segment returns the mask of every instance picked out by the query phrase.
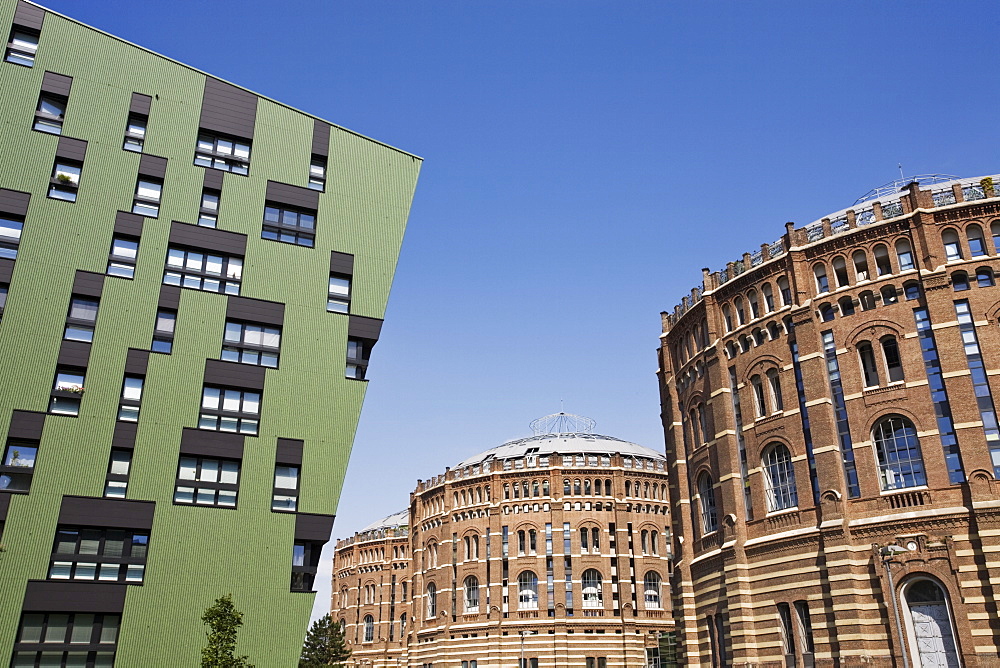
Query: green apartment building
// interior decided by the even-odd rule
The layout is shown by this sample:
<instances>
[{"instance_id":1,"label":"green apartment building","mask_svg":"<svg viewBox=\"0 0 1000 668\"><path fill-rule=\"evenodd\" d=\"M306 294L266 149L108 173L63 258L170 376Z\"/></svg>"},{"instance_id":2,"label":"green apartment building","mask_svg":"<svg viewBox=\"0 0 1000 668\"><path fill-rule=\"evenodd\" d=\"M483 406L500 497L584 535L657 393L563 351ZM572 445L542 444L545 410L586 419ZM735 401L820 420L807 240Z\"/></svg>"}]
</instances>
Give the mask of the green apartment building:
<instances>
[{"instance_id":1,"label":"green apartment building","mask_svg":"<svg viewBox=\"0 0 1000 668\"><path fill-rule=\"evenodd\" d=\"M365 391L365 369L380 328L421 160L26 2L0 0L0 28L8 37L0 77L0 503L0 665L169 667L198 665L205 638L201 615L218 597L229 593L245 615L237 649L260 668L295 665L313 602L312 584L321 549L329 537Z\"/></svg>"}]
</instances>

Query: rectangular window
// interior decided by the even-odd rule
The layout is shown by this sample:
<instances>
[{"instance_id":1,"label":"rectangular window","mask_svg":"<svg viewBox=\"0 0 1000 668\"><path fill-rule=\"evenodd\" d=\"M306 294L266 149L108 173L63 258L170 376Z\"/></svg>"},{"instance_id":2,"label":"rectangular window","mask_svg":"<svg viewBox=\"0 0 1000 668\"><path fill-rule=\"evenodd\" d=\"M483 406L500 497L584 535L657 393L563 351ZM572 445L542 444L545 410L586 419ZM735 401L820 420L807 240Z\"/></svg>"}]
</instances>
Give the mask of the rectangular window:
<instances>
[{"instance_id":1,"label":"rectangular window","mask_svg":"<svg viewBox=\"0 0 1000 668\"><path fill-rule=\"evenodd\" d=\"M300 467L278 464L275 469L274 486L272 501L272 510L293 512L297 510L297 503L300 474Z\"/></svg>"},{"instance_id":2,"label":"rectangular window","mask_svg":"<svg viewBox=\"0 0 1000 668\"><path fill-rule=\"evenodd\" d=\"M280 328L226 320L224 339L220 360L277 368L278 364L281 332Z\"/></svg>"},{"instance_id":3,"label":"rectangular window","mask_svg":"<svg viewBox=\"0 0 1000 668\"><path fill-rule=\"evenodd\" d=\"M61 134L67 102L66 97L49 94L42 94L39 99L38 105L35 113L33 130L57 135Z\"/></svg>"},{"instance_id":4,"label":"rectangular window","mask_svg":"<svg viewBox=\"0 0 1000 668\"><path fill-rule=\"evenodd\" d=\"M104 496L110 498L125 498L126 494L132 457L132 451L124 449L112 449L110 458L105 487Z\"/></svg>"},{"instance_id":5,"label":"rectangular window","mask_svg":"<svg viewBox=\"0 0 1000 668\"><path fill-rule=\"evenodd\" d=\"M3 458L0 462L0 491L15 492L25 492L29 491L39 445L38 441L19 439L8 439L6 443Z\"/></svg>"},{"instance_id":6,"label":"rectangular window","mask_svg":"<svg viewBox=\"0 0 1000 668\"><path fill-rule=\"evenodd\" d=\"M133 375L126 375L124 379L122 392L118 414L118 420L124 421L137 422L139 417L141 399L144 381L144 377Z\"/></svg>"},{"instance_id":7,"label":"rectangular window","mask_svg":"<svg viewBox=\"0 0 1000 668\"><path fill-rule=\"evenodd\" d=\"M200 429L257 435L259 421L260 393L231 388L204 386L199 421L198 425Z\"/></svg>"},{"instance_id":8,"label":"rectangular window","mask_svg":"<svg viewBox=\"0 0 1000 668\"><path fill-rule=\"evenodd\" d=\"M143 581L149 536L149 532L121 529L60 526L57 530L48 576L48 580L82 580L139 584Z\"/></svg>"},{"instance_id":9,"label":"rectangular window","mask_svg":"<svg viewBox=\"0 0 1000 668\"><path fill-rule=\"evenodd\" d=\"M30 31L17 26L13 26L8 43L5 58L6 62L10 62L28 67L33 67L38 46L39 40L39 33L34 31Z\"/></svg>"},{"instance_id":10,"label":"rectangular window","mask_svg":"<svg viewBox=\"0 0 1000 668\"><path fill-rule=\"evenodd\" d=\"M98 312L99 302L95 299L84 297L72 296L63 339L68 340L85 342L89 343L93 341L94 329Z\"/></svg>"},{"instance_id":11,"label":"rectangular window","mask_svg":"<svg viewBox=\"0 0 1000 668\"><path fill-rule=\"evenodd\" d=\"M16 219L8 214L4 214L0 216L0 258L12 259L16 259L18 247L23 227L23 221Z\"/></svg>"},{"instance_id":12,"label":"rectangular window","mask_svg":"<svg viewBox=\"0 0 1000 668\"><path fill-rule=\"evenodd\" d=\"M971 376L976 404L981 416L982 424L995 476L1000 475L1000 428L982 353L978 341L975 320L968 300L955 301L955 308L964 350Z\"/></svg>"},{"instance_id":13,"label":"rectangular window","mask_svg":"<svg viewBox=\"0 0 1000 668\"><path fill-rule=\"evenodd\" d=\"M173 309L160 309L157 314L153 338L152 340L151 351L161 353L170 354L172 351L172 347L177 314Z\"/></svg>"},{"instance_id":14,"label":"rectangular window","mask_svg":"<svg viewBox=\"0 0 1000 668\"><path fill-rule=\"evenodd\" d=\"M5 284L0 284L0 315L1 317L5 308L7 299L9 286Z\"/></svg>"},{"instance_id":15,"label":"rectangular window","mask_svg":"<svg viewBox=\"0 0 1000 668\"><path fill-rule=\"evenodd\" d=\"M358 339L350 338L347 343L347 361L346 365L345 376L349 378L361 380L365 379L366 371L372 346L370 342L364 339Z\"/></svg>"},{"instance_id":16,"label":"rectangular window","mask_svg":"<svg viewBox=\"0 0 1000 668\"><path fill-rule=\"evenodd\" d=\"M147 128L148 118L144 115L131 113L128 118L124 139L123 148L125 150L142 153Z\"/></svg>"},{"instance_id":17,"label":"rectangular window","mask_svg":"<svg viewBox=\"0 0 1000 668\"><path fill-rule=\"evenodd\" d=\"M201 251L184 249L170 246L168 250L163 283L191 289L236 295L239 294L243 263L243 259L238 257L229 257L205 253Z\"/></svg>"},{"instance_id":18,"label":"rectangular window","mask_svg":"<svg viewBox=\"0 0 1000 668\"><path fill-rule=\"evenodd\" d=\"M191 504L232 508L236 506L239 479L240 463L236 461L185 456L181 456L179 465L177 485L175 489L174 502L180 504Z\"/></svg>"},{"instance_id":19,"label":"rectangular window","mask_svg":"<svg viewBox=\"0 0 1000 668\"><path fill-rule=\"evenodd\" d=\"M132 212L141 215L154 218L158 217L162 190L162 182L145 177L140 176L136 187Z\"/></svg>"},{"instance_id":20,"label":"rectangular window","mask_svg":"<svg viewBox=\"0 0 1000 668\"><path fill-rule=\"evenodd\" d=\"M242 175L247 175L249 170L250 154L250 144L249 140L227 137L206 132L200 132L197 141L194 165L221 170Z\"/></svg>"},{"instance_id":21,"label":"rectangular window","mask_svg":"<svg viewBox=\"0 0 1000 668\"><path fill-rule=\"evenodd\" d=\"M317 571L323 543L318 543L302 541L295 541L293 548L291 582L290 589L294 592L312 592L315 575Z\"/></svg>"},{"instance_id":22,"label":"rectangular window","mask_svg":"<svg viewBox=\"0 0 1000 668\"><path fill-rule=\"evenodd\" d=\"M202 193L199 211L198 225L203 227L216 228L217 224L219 204L221 195L221 191L205 188Z\"/></svg>"},{"instance_id":23,"label":"rectangular window","mask_svg":"<svg viewBox=\"0 0 1000 668\"><path fill-rule=\"evenodd\" d=\"M134 276L138 245L139 243L137 239L120 236L114 236L109 254L109 259L106 275L132 279Z\"/></svg>"},{"instance_id":24,"label":"rectangular window","mask_svg":"<svg viewBox=\"0 0 1000 668\"><path fill-rule=\"evenodd\" d=\"M264 211L261 238L313 248L315 237L316 211L299 210L267 204Z\"/></svg>"},{"instance_id":25,"label":"rectangular window","mask_svg":"<svg viewBox=\"0 0 1000 668\"><path fill-rule=\"evenodd\" d=\"M54 165L48 192L49 198L72 202L76 202L82 168L82 163L57 158Z\"/></svg>"},{"instance_id":26,"label":"rectangular window","mask_svg":"<svg viewBox=\"0 0 1000 668\"><path fill-rule=\"evenodd\" d=\"M350 305L352 276L336 273L331 273L329 281L329 293L327 310L331 312L348 313Z\"/></svg>"},{"instance_id":27,"label":"rectangular window","mask_svg":"<svg viewBox=\"0 0 1000 668\"><path fill-rule=\"evenodd\" d=\"M313 154L310 165L308 188L316 190L323 191L325 190L327 160L325 157Z\"/></svg>"},{"instance_id":28,"label":"rectangular window","mask_svg":"<svg viewBox=\"0 0 1000 668\"><path fill-rule=\"evenodd\" d=\"M120 615L79 613L23 613L14 650L11 667L35 667L79 666L109 667L114 664L120 621Z\"/></svg>"},{"instance_id":29,"label":"rectangular window","mask_svg":"<svg viewBox=\"0 0 1000 668\"><path fill-rule=\"evenodd\" d=\"M80 409L81 397L84 391L85 370L66 367L58 367L50 400L49 412L55 414L77 416Z\"/></svg>"}]
</instances>

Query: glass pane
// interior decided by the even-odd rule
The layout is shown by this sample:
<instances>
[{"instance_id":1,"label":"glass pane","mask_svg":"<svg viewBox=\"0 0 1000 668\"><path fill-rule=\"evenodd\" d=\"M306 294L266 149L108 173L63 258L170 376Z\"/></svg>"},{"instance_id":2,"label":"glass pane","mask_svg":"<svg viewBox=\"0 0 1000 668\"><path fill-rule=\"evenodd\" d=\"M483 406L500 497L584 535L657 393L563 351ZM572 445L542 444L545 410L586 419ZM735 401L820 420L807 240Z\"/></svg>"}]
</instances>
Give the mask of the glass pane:
<instances>
[{"instance_id":1,"label":"glass pane","mask_svg":"<svg viewBox=\"0 0 1000 668\"><path fill-rule=\"evenodd\" d=\"M143 379L136 377L126 377L124 382L123 399L140 400L143 386Z\"/></svg>"},{"instance_id":2,"label":"glass pane","mask_svg":"<svg viewBox=\"0 0 1000 668\"><path fill-rule=\"evenodd\" d=\"M224 347L221 352L221 358L223 361L240 362L240 349L236 348L228 347Z\"/></svg>"},{"instance_id":3,"label":"glass pane","mask_svg":"<svg viewBox=\"0 0 1000 668\"><path fill-rule=\"evenodd\" d=\"M126 582L142 582L144 573L144 565L138 564L131 564L127 566L125 578Z\"/></svg>"},{"instance_id":4,"label":"glass pane","mask_svg":"<svg viewBox=\"0 0 1000 668\"><path fill-rule=\"evenodd\" d=\"M273 353L260 353L260 365L268 367L275 368L278 366L278 356Z\"/></svg>"},{"instance_id":5,"label":"glass pane","mask_svg":"<svg viewBox=\"0 0 1000 668\"><path fill-rule=\"evenodd\" d=\"M194 252L186 252L185 268L194 271L202 271L204 258L203 254Z\"/></svg>"},{"instance_id":6,"label":"glass pane","mask_svg":"<svg viewBox=\"0 0 1000 668\"><path fill-rule=\"evenodd\" d=\"M182 480L196 480L197 460L191 457L181 457L179 467L178 478Z\"/></svg>"},{"instance_id":7,"label":"glass pane","mask_svg":"<svg viewBox=\"0 0 1000 668\"><path fill-rule=\"evenodd\" d=\"M111 254L122 258L135 259L137 254L138 243L134 241L130 241L122 238L114 238L111 250Z\"/></svg>"},{"instance_id":8,"label":"glass pane","mask_svg":"<svg viewBox=\"0 0 1000 668\"><path fill-rule=\"evenodd\" d=\"M153 200L158 202L160 200L162 185L154 182L139 180L137 187L137 196Z\"/></svg>"},{"instance_id":9,"label":"glass pane","mask_svg":"<svg viewBox=\"0 0 1000 668\"><path fill-rule=\"evenodd\" d=\"M255 345L260 345L262 340L262 327L254 325L246 325L244 328L244 342Z\"/></svg>"},{"instance_id":10,"label":"glass pane","mask_svg":"<svg viewBox=\"0 0 1000 668\"><path fill-rule=\"evenodd\" d=\"M124 553L124 548L126 533L121 530L109 530L106 532L104 549L102 554L111 557L121 557Z\"/></svg>"},{"instance_id":11,"label":"glass pane","mask_svg":"<svg viewBox=\"0 0 1000 668\"><path fill-rule=\"evenodd\" d=\"M349 303L345 301L332 299L328 301L327 311L331 312L348 313L349 311Z\"/></svg>"},{"instance_id":12,"label":"glass pane","mask_svg":"<svg viewBox=\"0 0 1000 668\"><path fill-rule=\"evenodd\" d=\"M176 315L165 311L160 311L157 316L156 327L157 332L173 333L175 325Z\"/></svg>"},{"instance_id":13,"label":"glass pane","mask_svg":"<svg viewBox=\"0 0 1000 668\"><path fill-rule=\"evenodd\" d=\"M243 263L242 258L229 257L228 260L227 272L226 276L227 278L239 280L241 278Z\"/></svg>"},{"instance_id":14,"label":"glass pane","mask_svg":"<svg viewBox=\"0 0 1000 668\"><path fill-rule=\"evenodd\" d=\"M43 625L44 615L40 614L25 614L22 621L20 638L19 636L19 642L30 643L37 643L41 641L42 629Z\"/></svg>"},{"instance_id":15,"label":"glass pane","mask_svg":"<svg viewBox=\"0 0 1000 668\"><path fill-rule=\"evenodd\" d=\"M178 503L193 503L194 488L178 486L175 491L174 501Z\"/></svg>"},{"instance_id":16,"label":"glass pane","mask_svg":"<svg viewBox=\"0 0 1000 668\"><path fill-rule=\"evenodd\" d=\"M350 289L350 278L331 276L329 283L329 293L333 295L348 296Z\"/></svg>"},{"instance_id":17,"label":"glass pane","mask_svg":"<svg viewBox=\"0 0 1000 668\"><path fill-rule=\"evenodd\" d=\"M237 462L229 461L221 461L221 472L219 480L221 483L230 484L238 484L239 465Z\"/></svg>"},{"instance_id":18,"label":"glass pane","mask_svg":"<svg viewBox=\"0 0 1000 668\"><path fill-rule=\"evenodd\" d=\"M146 130L145 123L137 120L129 120L127 128L127 132L131 135L139 137L144 137Z\"/></svg>"},{"instance_id":19,"label":"glass pane","mask_svg":"<svg viewBox=\"0 0 1000 668\"><path fill-rule=\"evenodd\" d=\"M135 406L120 406L118 414L118 420L124 421L135 422L138 420L139 414L139 407Z\"/></svg>"},{"instance_id":20,"label":"glass pane","mask_svg":"<svg viewBox=\"0 0 1000 668\"><path fill-rule=\"evenodd\" d=\"M236 503L236 492L228 490L220 490L218 493L218 505L226 507L235 507Z\"/></svg>"},{"instance_id":21,"label":"glass pane","mask_svg":"<svg viewBox=\"0 0 1000 668\"><path fill-rule=\"evenodd\" d=\"M280 346L280 330L272 328L264 328L262 333L261 344L266 347L277 348Z\"/></svg>"},{"instance_id":22,"label":"glass pane","mask_svg":"<svg viewBox=\"0 0 1000 668\"><path fill-rule=\"evenodd\" d=\"M113 668L114 660L114 653L104 652L98 652L95 657L94 668Z\"/></svg>"},{"instance_id":23,"label":"glass pane","mask_svg":"<svg viewBox=\"0 0 1000 668\"><path fill-rule=\"evenodd\" d=\"M297 506L297 500L295 496L277 495L277 494L273 496L272 505L272 510L289 511L295 511Z\"/></svg>"},{"instance_id":24,"label":"glass pane","mask_svg":"<svg viewBox=\"0 0 1000 668\"><path fill-rule=\"evenodd\" d=\"M197 150L209 152L214 152L214 141L210 137L204 136L199 136L197 143Z\"/></svg>"},{"instance_id":25,"label":"glass pane","mask_svg":"<svg viewBox=\"0 0 1000 668\"><path fill-rule=\"evenodd\" d=\"M232 153L233 145L230 141L222 139L217 139L215 147L216 152L220 154L227 155L231 155Z\"/></svg>"},{"instance_id":26,"label":"glass pane","mask_svg":"<svg viewBox=\"0 0 1000 668\"><path fill-rule=\"evenodd\" d=\"M134 278L134 266L121 263L111 262L108 264L107 275L126 278Z\"/></svg>"},{"instance_id":27,"label":"glass pane","mask_svg":"<svg viewBox=\"0 0 1000 668\"><path fill-rule=\"evenodd\" d=\"M105 489L104 496L110 498L125 498L127 490L127 482L121 481L107 481Z\"/></svg>"},{"instance_id":28,"label":"glass pane","mask_svg":"<svg viewBox=\"0 0 1000 668\"><path fill-rule=\"evenodd\" d=\"M97 563L88 563L78 562L75 567L74 574L74 579L79 580L94 580L96 577Z\"/></svg>"},{"instance_id":29,"label":"glass pane","mask_svg":"<svg viewBox=\"0 0 1000 668\"><path fill-rule=\"evenodd\" d=\"M100 573L97 580L104 581L117 581L119 576L120 566L119 564L111 564L105 563L100 565Z\"/></svg>"},{"instance_id":30,"label":"glass pane","mask_svg":"<svg viewBox=\"0 0 1000 668\"><path fill-rule=\"evenodd\" d=\"M242 393L238 390L226 389L223 393L222 410L233 412L239 412Z\"/></svg>"},{"instance_id":31,"label":"glass pane","mask_svg":"<svg viewBox=\"0 0 1000 668\"><path fill-rule=\"evenodd\" d=\"M205 271L211 275L222 275L223 263L223 258L219 256L208 255Z\"/></svg>"},{"instance_id":32,"label":"glass pane","mask_svg":"<svg viewBox=\"0 0 1000 668\"><path fill-rule=\"evenodd\" d=\"M215 501L215 490L200 488L197 491L196 503L202 505L214 505Z\"/></svg>"},{"instance_id":33,"label":"glass pane","mask_svg":"<svg viewBox=\"0 0 1000 668\"><path fill-rule=\"evenodd\" d=\"M0 219L0 236L5 240L13 241L17 242L20 238L23 225L22 223L5 219Z\"/></svg>"},{"instance_id":34,"label":"glass pane","mask_svg":"<svg viewBox=\"0 0 1000 668\"><path fill-rule=\"evenodd\" d=\"M240 423L240 432L245 434L256 435L258 431L258 422L255 420L242 419Z\"/></svg>"},{"instance_id":35,"label":"glass pane","mask_svg":"<svg viewBox=\"0 0 1000 668\"><path fill-rule=\"evenodd\" d=\"M218 428L220 431L236 433L238 430L238 419L233 417L221 417L218 422Z\"/></svg>"},{"instance_id":36,"label":"glass pane","mask_svg":"<svg viewBox=\"0 0 1000 668\"><path fill-rule=\"evenodd\" d=\"M202 208L207 209L214 211L218 210L219 196L207 193L203 193L201 205Z\"/></svg>"},{"instance_id":37,"label":"glass pane","mask_svg":"<svg viewBox=\"0 0 1000 668\"><path fill-rule=\"evenodd\" d=\"M151 348L152 352L162 353L166 353L168 354L172 352L172 342L166 340L154 338L152 342Z\"/></svg>"},{"instance_id":38,"label":"glass pane","mask_svg":"<svg viewBox=\"0 0 1000 668\"><path fill-rule=\"evenodd\" d=\"M111 644L116 643L120 622L120 618L116 615L104 615L103 625L99 641L102 644Z\"/></svg>"},{"instance_id":39,"label":"glass pane","mask_svg":"<svg viewBox=\"0 0 1000 668\"><path fill-rule=\"evenodd\" d=\"M215 410L219 409L219 404L221 391L218 388L206 387L203 390L202 408Z\"/></svg>"},{"instance_id":40,"label":"glass pane","mask_svg":"<svg viewBox=\"0 0 1000 668\"><path fill-rule=\"evenodd\" d=\"M79 415L80 400L76 399L59 397L52 397L49 408L49 412L56 414L69 415Z\"/></svg>"},{"instance_id":41,"label":"glass pane","mask_svg":"<svg viewBox=\"0 0 1000 668\"><path fill-rule=\"evenodd\" d=\"M243 399L243 412L256 415L259 411L259 406L260 396L258 393L246 392Z\"/></svg>"},{"instance_id":42,"label":"glass pane","mask_svg":"<svg viewBox=\"0 0 1000 668\"><path fill-rule=\"evenodd\" d=\"M86 668L87 664L88 652L68 652L65 664L66 668Z\"/></svg>"},{"instance_id":43,"label":"glass pane","mask_svg":"<svg viewBox=\"0 0 1000 668\"><path fill-rule=\"evenodd\" d=\"M49 572L49 579L69 579L71 575L72 562L56 561L51 564Z\"/></svg>"},{"instance_id":44,"label":"glass pane","mask_svg":"<svg viewBox=\"0 0 1000 668\"><path fill-rule=\"evenodd\" d=\"M48 626L45 632L43 642L50 643L54 642L59 643L66 642L67 636L69 615L63 614L48 614Z\"/></svg>"},{"instance_id":45,"label":"glass pane","mask_svg":"<svg viewBox=\"0 0 1000 668\"><path fill-rule=\"evenodd\" d=\"M221 284L219 280L206 278L202 284L202 290L212 292L219 292Z\"/></svg>"},{"instance_id":46,"label":"glass pane","mask_svg":"<svg viewBox=\"0 0 1000 668\"><path fill-rule=\"evenodd\" d=\"M249 145L240 143L235 143L233 152L235 156L245 159L249 159L250 153L250 149Z\"/></svg>"},{"instance_id":47,"label":"glass pane","mask_svg":"<svg viewBox=\"0 0 1000 668\"><path fill-rule=\"evenodd\" d=\"M39 102L38 111L53 116L61 117L63 115L65 107L64 103L48 98L42 97Z\"/></svg>"},{"instance_id":48,"label":"glass pane","mask_svg":"<svg viewBox=\"0 0 1000 668\"><path fill-rule=\"evenodd\" d=\"M92 329L71 326L67 326L64 333L64 339L72 341L92 342L94 333Z\"/></svg>"},{"instance_id":49,"label":"glass pane","mask_svg":"<svg viewBox=\"0 0 1000 668\"><path fill-rule=\"evenodd\" d=\"M134 558L146 558L149 536L145 534L134 534L132 537L131 556Z\"/></svg>"},{"instance_id":50,"label":"glass pane","mask_svg":"<svg viewBox=\"0 0 1000 668\"><path fill-rule=\"evenodd\" d=\"M242 363L256 365L259 363L259 353L256 351L248 350L243 351L240 360Z\"/></svg>"},{"instance_id":51,"label":"glass pane","mask_svg":"<svg viewBox=\"0 0 1000 668\"><path fill-rule=\"evenodd\" d=\"M264 222L271 222L276 223L280 222L280 217L281 213L279 209L272 207L265 207L264 218Z\"/></svg>"},{"instance_id":52,"label":"glass pane","mask_svg":"<svg viewBox=\"0 0 1000 668\"><path fill-rule=\"evenodd\" d=\"M202 462L201 471L198 480L206 482L217 482L219 473L219 460L205 459Z\"/></svg>"},{"instance_id":53,"label":"glass pane","mask_svg":"<svg viewBox=\"0 0 1000 668\"><path fill-rule=\"evenodd\" d=\"M214 430L217 429L218 421L218 416L201 414L199 418L198 429Z\"/></svg>"}]
</instances>

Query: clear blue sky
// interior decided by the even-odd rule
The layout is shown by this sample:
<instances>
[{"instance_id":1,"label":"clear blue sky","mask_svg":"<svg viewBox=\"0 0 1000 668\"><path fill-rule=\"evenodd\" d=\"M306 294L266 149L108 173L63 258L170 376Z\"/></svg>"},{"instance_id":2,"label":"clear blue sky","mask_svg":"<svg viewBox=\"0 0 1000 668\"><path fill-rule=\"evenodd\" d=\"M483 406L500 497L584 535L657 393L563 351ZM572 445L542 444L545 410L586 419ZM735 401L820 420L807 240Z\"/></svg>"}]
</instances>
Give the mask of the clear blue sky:
<instances>
[{"instance_id":1,"label":"clear blue sky","mask_svg":"<svg viewBox=\"0 0 1000 668\"><path fill-rule=\"evenodd\" d=\"M204 1L143 2L54 0L49 7L180 61L425 158L383 331L368 372L371 381L334 533L340 538L405 506L416 479L434 475L472 454L527 433L529 420L560 408L597 419L597 431L660 449L662 441L655 374L660 310L669 310L699 280L702 265L715 269L780 236L787 220L802 225L853 203L868 190L898 177L897 162L908 174L939 172L967 176L997 173L1000 95L995 2L567 2L473 1L436 2Z\"/></svg>"}]
</instances>

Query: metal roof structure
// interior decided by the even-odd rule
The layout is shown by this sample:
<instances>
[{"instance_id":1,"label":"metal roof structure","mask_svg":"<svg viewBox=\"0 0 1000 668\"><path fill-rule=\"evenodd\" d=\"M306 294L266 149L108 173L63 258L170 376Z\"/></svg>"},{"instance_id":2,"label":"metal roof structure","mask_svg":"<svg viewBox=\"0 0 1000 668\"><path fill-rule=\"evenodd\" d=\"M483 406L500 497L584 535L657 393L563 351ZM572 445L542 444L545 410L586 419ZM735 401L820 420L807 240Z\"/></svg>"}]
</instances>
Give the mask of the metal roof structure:
<instances>
[{"instance_id":1,"label":"metal roof structure","mask_svg":"<svg viewBox=\"0 0 1000 668\"><path fill-rule=\"evenodd\" d=\"M372 523L361 529L358 533L363 533L376 530L392 528L409 525L409 509L405 509Z\"/></svg>"}]
</instances>

